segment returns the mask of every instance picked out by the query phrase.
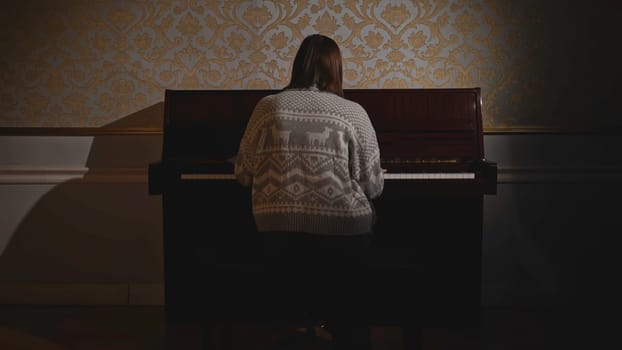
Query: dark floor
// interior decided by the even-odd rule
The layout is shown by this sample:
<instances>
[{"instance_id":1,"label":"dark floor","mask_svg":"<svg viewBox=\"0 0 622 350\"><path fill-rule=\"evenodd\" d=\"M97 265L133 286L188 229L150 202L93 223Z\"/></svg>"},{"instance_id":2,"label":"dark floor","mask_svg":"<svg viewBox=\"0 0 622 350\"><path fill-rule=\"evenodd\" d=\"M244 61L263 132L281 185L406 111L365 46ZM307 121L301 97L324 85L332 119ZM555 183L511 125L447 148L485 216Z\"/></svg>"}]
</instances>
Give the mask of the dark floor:
<instances>
[{"instance_id":1,"label":"dark floor","mask_svg":"<svg viewBox=\"0 0 622 350\"><path fill-rule=\"evenodd\" d=\"M54 350L58 349L111 350L165 349L166 328L161 307L70 307L48 306L0 306L0 350ZM479 349L503 350L606 349L622 349L622 321L615 316L609 315L527 310L522 311L497 309L484 311L482 327L479 331ZM265 349L278 340L300 334L298 330L272 327L255 327L239 325L233 328L233 348L239 350ZM424 350L465 349L464 331L455 329L423 329L423 346ZM372 329L373 350L384 350L401 349L401 329L393 327L376 327ZM200 341L196 335L201 333L190 327L181 328L175 332L177 341L175 349L194 349ZM329 335L325 334L320 330L321 339L329 339ZM291 346L292 350L301 348Z\"/></svg>"}]
</instances>

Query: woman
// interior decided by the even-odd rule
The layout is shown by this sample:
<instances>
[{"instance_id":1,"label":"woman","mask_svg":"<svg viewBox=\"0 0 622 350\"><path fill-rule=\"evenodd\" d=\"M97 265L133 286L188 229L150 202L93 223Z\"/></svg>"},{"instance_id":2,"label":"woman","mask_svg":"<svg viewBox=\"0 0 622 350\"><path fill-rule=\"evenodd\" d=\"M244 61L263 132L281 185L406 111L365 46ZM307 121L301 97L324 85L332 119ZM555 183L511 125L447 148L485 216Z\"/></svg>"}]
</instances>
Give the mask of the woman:
<instances>
[{"instance_id":1,"label":"woman","mask_svg":"<svg viewBox=\"0 0 622 350\"><path fill-rule=\"evenodd\" d=\"M264 251L267 259L288 274L283 285L285 296L305 300L302 304L318 312L315 317L327 320L335 342L339 347L363 349L370 345L352 344L354 337L344 336L361 327L351 327L365 294L361 279L357 278L368 260L374 215L371 200L382 193L384 184L376 133L366 112L360 105L343 97L342 78L342 60L338 45L330 37L314 34L304 39L295 57L290 83L279 93L267 96L258 102L249 120L235 160L235 174L241 185L252 186L252 208L257 228L264 238Z\"/></svg>"}]
</instances>

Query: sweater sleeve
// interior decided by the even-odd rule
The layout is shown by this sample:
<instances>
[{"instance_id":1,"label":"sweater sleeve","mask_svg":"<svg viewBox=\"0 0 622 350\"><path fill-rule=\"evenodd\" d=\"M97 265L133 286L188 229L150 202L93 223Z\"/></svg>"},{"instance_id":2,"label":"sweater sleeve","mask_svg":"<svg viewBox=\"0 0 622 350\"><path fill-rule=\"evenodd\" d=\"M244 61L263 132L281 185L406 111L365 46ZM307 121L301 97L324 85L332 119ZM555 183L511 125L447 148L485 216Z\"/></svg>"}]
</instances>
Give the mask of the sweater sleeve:
<instances>
[{"instance_id":1,"label":"sweater sleeve","mask_svg":"<svg viewBox=\"0 0 622 350\"><path fill-rule=\"evenodd\" d=\"M261 121L265 113L266 105L266 98L264 98L256 105L251 115L244 131L234 163L234 174L239 183L244 186L250 186L255 172L257 160L257 150L260 137Z\"/></svg>"},{"instance_id":2,"label":"sweater sleeve","mask_svg":"<svg viewBox=\"0 0 622 350\"><path fill-rule=\"evenodd\" d=\"M376 133L369 117L364 109L360 107L359 114L356 119L355 128L355 138L350 148L351 157L350 161L354 163L349 166L353 172L352 176L359 184L368 198L372 199L380 196L384 188L384 179L380 161L380 152Z\"/></svg>"}]
</instances>

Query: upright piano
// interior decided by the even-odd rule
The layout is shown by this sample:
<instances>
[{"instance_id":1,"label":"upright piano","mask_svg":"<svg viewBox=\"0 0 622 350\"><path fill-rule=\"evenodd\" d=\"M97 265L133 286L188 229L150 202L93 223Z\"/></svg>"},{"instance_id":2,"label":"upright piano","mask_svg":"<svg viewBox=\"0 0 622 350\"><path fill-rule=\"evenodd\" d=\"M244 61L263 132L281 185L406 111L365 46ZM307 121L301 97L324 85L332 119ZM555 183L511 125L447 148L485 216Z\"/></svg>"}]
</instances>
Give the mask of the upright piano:
<instances>
[{"instance_id":1,"label":"upright piano","mask_svg":"<svg viewBox=\"0 0 622 350\"><path fill-rule=\"evenodd\" d=\"M415 323L427 326L456 327L478 325L481 300L481 246L484 196L496 193L497 176L496 163L484 159L480 88L455 88L450 89L353 89L344 91L345 97L359 103L366 109L377 132L385 181L384 193L374 201L377 216L373 244L375 254L364 311L372 323ZM230 320L269 317L260 309L272 294L262 281L258 242L250 205L250 190L239 185L233 177L233 166L228 160L235 155L247 121L256 103L264 96L279 92L275 90L165 90L162 160L149 166L149 193L162 196L165 275L165 306L167 319Z\"/></svg>"}]
</instances>

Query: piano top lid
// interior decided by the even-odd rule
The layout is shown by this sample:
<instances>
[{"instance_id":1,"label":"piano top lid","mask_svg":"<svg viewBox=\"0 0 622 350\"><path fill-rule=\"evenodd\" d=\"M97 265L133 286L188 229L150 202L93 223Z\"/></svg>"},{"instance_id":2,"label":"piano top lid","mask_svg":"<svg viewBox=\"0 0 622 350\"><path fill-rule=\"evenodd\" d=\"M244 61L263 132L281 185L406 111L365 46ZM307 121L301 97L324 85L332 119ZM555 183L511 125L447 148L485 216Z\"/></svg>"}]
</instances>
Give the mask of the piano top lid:
<instances>
[{"instance_id":1,"label":"piano top lid","mask_svg":"<svg viewBox=\"0 0 622 350\"><path fill-rule=\"evenodd\" d=\"M484 159L480 88L453 88L446 89L344 89L345 97L362 105L368 113L377 133L383 159L432 159ZM246 123L258 101L266 95L278 93L282 90L165 90L163 159L226 159L236 154Z\"/></svg>"}]
</instances>

